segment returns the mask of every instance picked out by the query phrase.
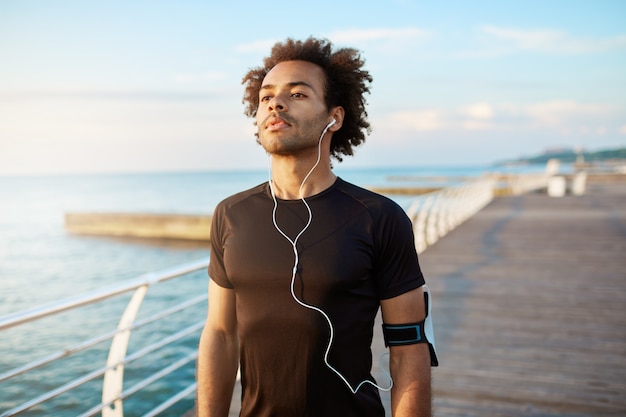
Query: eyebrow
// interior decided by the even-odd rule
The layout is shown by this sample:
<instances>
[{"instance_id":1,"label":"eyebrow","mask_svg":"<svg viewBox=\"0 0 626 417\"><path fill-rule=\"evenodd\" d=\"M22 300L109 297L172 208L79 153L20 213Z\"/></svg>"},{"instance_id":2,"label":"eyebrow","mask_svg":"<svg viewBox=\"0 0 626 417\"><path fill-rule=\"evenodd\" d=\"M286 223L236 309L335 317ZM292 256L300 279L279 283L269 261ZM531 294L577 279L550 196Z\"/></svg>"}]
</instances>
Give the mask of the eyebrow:
<instances>
[{"instance_id":1,"label":"eyebrow","mask_svg":"<svg viewBox=\"0 0 626 417\"><path fill-rule=\"evenodd\" d=\"M292 82L285 84L290 88L292 88L298 86L304 86L314 91L316 90L313 87L313 86L306 82L302 81L294 81L296 82ZM268 90L276 88L276 85L271 84L267 84L261 86L260 90Z\"/></svg>"}]
</instances>

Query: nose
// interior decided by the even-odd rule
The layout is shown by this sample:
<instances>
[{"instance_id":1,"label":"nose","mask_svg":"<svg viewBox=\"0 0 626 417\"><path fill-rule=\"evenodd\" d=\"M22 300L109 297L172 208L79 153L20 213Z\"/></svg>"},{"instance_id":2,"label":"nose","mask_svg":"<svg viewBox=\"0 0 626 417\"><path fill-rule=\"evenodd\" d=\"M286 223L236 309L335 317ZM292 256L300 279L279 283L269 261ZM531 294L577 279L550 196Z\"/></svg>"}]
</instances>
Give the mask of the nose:
<instances>
[{"instance_id":1,"label":"nose","mask_svg":"<svg viewBox=\"0 0 626 417\"><path fill-rule=\"evenodd\" d=\"M282 95L278 94L275 94L271 99L268 104L268 110L271 111L286 111L287 109L286 101L284 99Z\"/></svg>"}]
</instances>

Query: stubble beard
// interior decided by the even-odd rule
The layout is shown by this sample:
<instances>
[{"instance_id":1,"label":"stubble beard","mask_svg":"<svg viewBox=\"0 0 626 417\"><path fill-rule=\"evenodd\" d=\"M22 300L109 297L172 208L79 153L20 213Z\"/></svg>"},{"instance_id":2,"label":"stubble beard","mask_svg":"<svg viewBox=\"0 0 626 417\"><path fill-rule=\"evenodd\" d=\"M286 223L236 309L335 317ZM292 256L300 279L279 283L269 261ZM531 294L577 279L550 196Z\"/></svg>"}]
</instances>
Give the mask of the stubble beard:
<instances>
[{"instance_id":1,"label":"stubble beard","mask_svg":"<svg viewBox=\"0 0 626 417\"><path fill-rule=\"evenodd\" d=\"M288 132L276 131L266 131L263 125L259 126L257 137L257 143L261 145L268 154L285 156L290 155L297 155L312 149L317 149L319 145L320 136L325 127L326 119L329 117L324 113L322 113L313 118L298 122L291 118L280 116L286 120L290 125Z\"/></svg>"}]
</instances>

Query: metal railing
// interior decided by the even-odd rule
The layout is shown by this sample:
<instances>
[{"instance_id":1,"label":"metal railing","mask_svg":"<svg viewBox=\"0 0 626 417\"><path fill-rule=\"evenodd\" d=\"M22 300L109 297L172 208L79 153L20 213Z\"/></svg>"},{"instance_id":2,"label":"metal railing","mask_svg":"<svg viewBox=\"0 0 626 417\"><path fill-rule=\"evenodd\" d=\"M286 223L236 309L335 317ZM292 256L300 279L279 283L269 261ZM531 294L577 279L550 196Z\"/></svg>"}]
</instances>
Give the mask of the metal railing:
<instances>
[{"instance_id":1,"label":"metal railing","mask_svg":"<svg viewBox=\"0 0 626 417\"><path fill-rule=\"evenodd\" d=\"M482 178L427 194L415 199L411 206L407 209L407 213L413 224L416 250L420 254L428 247L459 225L492 201L495 180L488 178Z\"/></svg>"},{"instance_id":2,"label":"metal railing","mask_svg":"<svg viewBox=\"0 0 626 417\"><path fill-rule=\"evenodd\" d=\"M133 280L75 297L71 297L48 305L0 317L0 339L6 330L24 325L66 311L101 302L123 294L133 294L115 329L49 354L43 357L0 374L0 383L10 380L110 340L111 344L105 365L31 399L6 411L0 410L0 417L16 416L98 378L102 378L102 398L100 403L92 406L80 414L81 417L95 416L99 413L104 417L124 417L123 402L161 378L195 361L197 357L197 350L171 363L128 388L124 389L124 370L127 365L151 353L193 334L199 334L204 323L204 318L158 341L145 346L131 354L127 354L131 332L135 330L207 301L206 291L141 320L136 320L139 309L150 287L205 269L210 261L206 258L162 271L143 275ZM420 253L492 201L494 195L493 190L497 180L486 177L417 197L406 211L413 223L416 249ZM183 399L193 396L197 385L192 381L186 386L143 415L148 416L157 415ZM546 176L529 176L516 179L516 192L524 192L546 186Z\"/></svg>"},{"instance_id":3,"label":"metal railing","mask_svg":"<svg viewBox=\"0 0 626 417\"><path fill-rule=\"evenodd\" d=\"M414 200L406 212L413 222L416 250L420 253L480 210L492 201L494 197L494 191L502 180L498 175L487 175L477 179L420 196ZM507 188L509 195L518 195L547 188L552 174L546 173L528 173L528 174L508 175L502 188Z\"/></svg>"},{"instance_id":4,"label":"metal railing","mask_svg":"<svg viewBox=\"0 0 626 417\"><path fill-rule=\"evenodd\" d=\"M123 401L163 377L195 361L197 352L192 353L172 363L129 388L123 389L123 378L125 366L147 355L190 335L199 333L204 324L204 320L193 323L178 331L129 355L127 353L130 336L132 331L202 303L206 303L207 297L206 293L191 298L141 320L136 322L137 314L149 288L158 284L204 269L208 266L208 258L158 272L146 274L121 284L105 288L79 296L69 298L44 306L0 317L0 332L66 311L101 302L122 294L133 293L115 330L109 331L0 374L0 383L13 379L21 375L93 347L107 341L111 341L107 360L105 365L14 407L0 413L1 417L16 416L98 378L102 378L102 401L85 411L80 416L93 416L101 413L103 417L124 417ZM185 388L143 415L153 416L170 407L178 401L193 394L196 388L194 382Z\"/></svg>"}]
</instances>

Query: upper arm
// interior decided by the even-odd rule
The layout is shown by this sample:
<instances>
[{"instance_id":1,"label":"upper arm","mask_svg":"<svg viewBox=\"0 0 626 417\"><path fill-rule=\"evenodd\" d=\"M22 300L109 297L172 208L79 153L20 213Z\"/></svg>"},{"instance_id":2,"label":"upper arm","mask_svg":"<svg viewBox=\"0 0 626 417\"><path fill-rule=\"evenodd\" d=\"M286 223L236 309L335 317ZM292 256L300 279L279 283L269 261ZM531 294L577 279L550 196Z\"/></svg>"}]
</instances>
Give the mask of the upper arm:
<instances>
[{"instance_id":1,"label":"upper arm","mask_svg":"<svg viewBox=\"0 0 626 417\"><path fill-rule=\"evenodd\" d=\"M237 329L236 310L236 304L235 293L233 289L224 288L217 284L211 279L209 284L207 328L227 334L234 335Z\"/></svg>"},{"instance_id":2,"label":"upper arm","mask_svg":"<svg viewBox=\"0 0 626 417\"><path fill-rule=\"evenodd\" d=\"M431 363L428 345L424 342L414 344L390 346L390 373L394 383L391 395L392 411L393 416L431 416L431 390L430 386L431 376ZM384 324L408 324L422 321L426 316L423 286L390 299L381 301L381 308Z\"/></svg>"},{"instance_id":3,"label":"upper arm","mask_svg":"<svg viewBox=\"0 0 626 417\"><path fill-rule=\"evenodd\" d=\"M398 324L415 323L423 320L426 316L426 310L424 298L424 291L422 286L395 297L389 299L381 300L381 310L383 322L387 324Z\"/></svg>"},{"instance_id":4,"label":"upper arm","mask_svg":"<svg viewBox=\"0 0 626 417\"><path fill-rule=\"evenodd\" d=\"M381 300L381 310L383 323L388 324L407 324L420 322L426 318L426 305L424 299L424 290L422 286L412 290L395 297L385 300ZM390 346L390 353L392 358L397 355L410 355L417 354L421 356L428 354L428 350L424 344L411 344L410 345Z\"/></svg>"}]
</instances>

